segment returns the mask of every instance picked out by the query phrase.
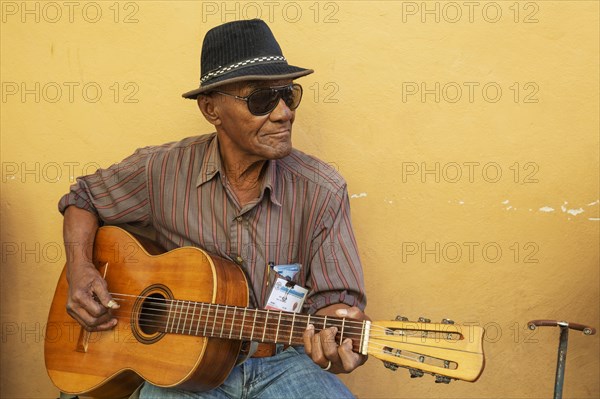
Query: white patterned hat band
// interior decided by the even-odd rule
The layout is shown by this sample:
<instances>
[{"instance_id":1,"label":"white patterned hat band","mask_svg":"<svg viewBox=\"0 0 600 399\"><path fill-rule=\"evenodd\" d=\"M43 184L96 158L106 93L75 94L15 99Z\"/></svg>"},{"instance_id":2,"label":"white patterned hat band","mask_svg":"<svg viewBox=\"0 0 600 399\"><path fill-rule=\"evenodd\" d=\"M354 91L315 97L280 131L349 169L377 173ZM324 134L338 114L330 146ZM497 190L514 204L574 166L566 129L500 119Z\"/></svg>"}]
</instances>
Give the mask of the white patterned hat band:
<instances>
[{"instance_id":1,"label":"white patterned hat band","mask_svg":"<svg viewBox=\"0 0 600 399\"><path fill-rule=\"evenodd\" d=\"M200 83L202 84L209 80L231 71L250 65L261 63L270 63L276 61L282 61L288 63L284 56L264 56L242 61L219 69L214 71L209 72L204 76L201 79Z\"/></svg>"}]
</instances>

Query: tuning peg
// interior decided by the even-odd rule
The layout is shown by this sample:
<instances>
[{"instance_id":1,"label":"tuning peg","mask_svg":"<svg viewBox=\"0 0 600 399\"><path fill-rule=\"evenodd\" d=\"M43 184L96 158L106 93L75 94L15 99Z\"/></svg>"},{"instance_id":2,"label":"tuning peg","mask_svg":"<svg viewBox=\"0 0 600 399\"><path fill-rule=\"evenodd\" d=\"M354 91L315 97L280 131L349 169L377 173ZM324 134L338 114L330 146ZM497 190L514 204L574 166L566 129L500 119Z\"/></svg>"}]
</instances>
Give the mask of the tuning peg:
<instances>
[{"instance_id":1,"label":"tuning peg","mask_svg":"<svg viewBox=\"0 0 600 399\"><path fill-rule=\"evenodd\" d=\"M411 368L409 368L410 376L412 378L418 378L423 377L424 373L422 370Z\"/></svg>"},{"instance_id":2,"label":"tuning peg","mask_svg":"<svg viewBox=\"0 0 600 399\"><path fill-rule=\"evenodd\" d=\"M396 371L398 369L398 365L395 364L390 362L384 361L384 366L389 369L393 371Z\"/></svg>"},{"instance_id":3,"label":"tuning peg","mask_svg":"<svg viewBox=\"0 0 600 399\"><path fill-rule=\"evenodd\" d=\"M449 384L451 380L449 377L440 375L435 375L435 383L440 383Z\"/></svg>"},{"instance_id":4,"label":"tuning peg","mask_svg":"<svg viewBox=\"0 0 600 399\"><path fill-rule=\"evenodd\" d=\"M442 318L442 324L452 325L456 323L453 320L444 318L443 320ZM450 333L445 337L449 340L452 340L453 338L452 334Z\"/></svg>"},{"instance_id":5,"label":"tuning peg","mask_svg":"<svg viewBox=\"0 0 600 399\"><path fill-rule=\"evenodd\" d=\"M400 315L397 315L395 319L397 321L408 321L408 318Z\"/></svg>"},{"instance_id":6,"label":"tuning peg","mask_svg":"<svg viewBox=\"0 0 600 399\"><path fill-rule=\"evenodd\" d=\"M419 317L418 321L420 322L429 323L431 322L431 319L426 318L422 317Z\"/></svg>"}]
</instances>

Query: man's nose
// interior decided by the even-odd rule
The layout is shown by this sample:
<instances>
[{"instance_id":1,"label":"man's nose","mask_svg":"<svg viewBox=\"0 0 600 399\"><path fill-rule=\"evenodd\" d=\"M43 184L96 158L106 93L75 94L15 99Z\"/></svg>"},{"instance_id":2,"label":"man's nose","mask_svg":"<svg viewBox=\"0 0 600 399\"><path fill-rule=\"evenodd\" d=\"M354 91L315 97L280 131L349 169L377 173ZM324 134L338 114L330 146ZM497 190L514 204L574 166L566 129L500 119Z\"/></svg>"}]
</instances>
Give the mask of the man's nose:
<instances>
[{"instance_id":1,"label":"man's nose","mask_svg":"<svg viewBox=\"0 0 600 399\"><path fill-rule=\"evenodd\" d=\"M274 121L287 121L293 118L295 112L291 110L284 101L280 98L278 104L274 110L270 113L270 119Z\"/></svg>"}]
</instances>

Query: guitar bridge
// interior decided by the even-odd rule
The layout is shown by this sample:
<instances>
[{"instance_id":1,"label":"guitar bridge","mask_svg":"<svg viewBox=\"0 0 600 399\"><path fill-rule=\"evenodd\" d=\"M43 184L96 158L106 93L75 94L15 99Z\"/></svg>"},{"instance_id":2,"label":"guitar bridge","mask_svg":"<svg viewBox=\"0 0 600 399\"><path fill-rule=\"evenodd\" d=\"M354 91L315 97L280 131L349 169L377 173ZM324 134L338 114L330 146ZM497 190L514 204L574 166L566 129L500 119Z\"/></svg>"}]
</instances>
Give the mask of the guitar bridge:
<instances>
[{"instance_id":1,"label":"guitar bridge","mask_svg":"<svg viewBox=\"0 0 600 399\"><path fill-rule=\"evenodd\" d=\"M90 332L86 331L83 327L80 327L80 332L79 337L77 342L76 351L79 352L83 353L87 353L89 340L90 336Z\"/></svg>"}]
</instances>

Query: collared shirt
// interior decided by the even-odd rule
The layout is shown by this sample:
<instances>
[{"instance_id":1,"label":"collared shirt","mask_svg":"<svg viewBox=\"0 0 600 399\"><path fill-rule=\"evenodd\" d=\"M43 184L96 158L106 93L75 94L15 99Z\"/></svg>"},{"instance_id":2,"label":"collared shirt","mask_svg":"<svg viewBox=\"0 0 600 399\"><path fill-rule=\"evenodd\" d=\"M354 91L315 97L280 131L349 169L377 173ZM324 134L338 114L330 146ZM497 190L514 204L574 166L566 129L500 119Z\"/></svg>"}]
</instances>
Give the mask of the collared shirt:
<instances>
[{"instance_id":1,"label":"collared shirt","mask_svg":"<svg viewBox=\"0 0 600 399\"><path fill-rule=\"evenodd\" d=\"M362 269L351 224L346 182L330 165L294 149L288 157L267 162L259 198L241 207L227 181L220 156L216 134L210 134L163 145L139 149L124 161L90 175L79 178L58 204L61 212L71 205L96 213L105 224L135 223L154 227L158 242L168 250L183 246L195 246L238 263L247 274L259 307L265 305L268 262L278 265L299 263L302 268L295 282L309 289L304 311L311 313L330 304L341 303L362 308L366 305Z\"/></svg>"}]
</instances>

